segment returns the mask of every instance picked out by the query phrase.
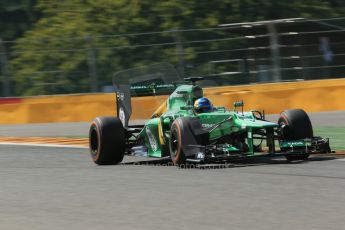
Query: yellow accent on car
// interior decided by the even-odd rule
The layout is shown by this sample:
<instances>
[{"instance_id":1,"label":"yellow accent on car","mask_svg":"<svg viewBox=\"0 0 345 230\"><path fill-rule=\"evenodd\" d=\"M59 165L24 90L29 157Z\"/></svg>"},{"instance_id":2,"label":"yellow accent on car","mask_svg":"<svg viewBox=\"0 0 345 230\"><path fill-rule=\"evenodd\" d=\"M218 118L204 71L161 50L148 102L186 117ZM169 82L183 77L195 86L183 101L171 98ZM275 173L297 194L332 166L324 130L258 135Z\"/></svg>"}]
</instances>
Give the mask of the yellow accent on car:
<instances>
[{"instance_id":1,"label":"yellow accent on car","mask_svg":"<svg viewBox=\"0 0 345 230\"><path fill-rule=\"evenodd\" d=\"M160 118L158 125L158 134L159 140L161 145L164 145L165 144L165 140L163 134L164 136L162 126L162 121Z\"/></svg>"},{"instance_id":2,"label":"yellow accent on car","mask_svg":"<svg viewBox=\"0 0 345 230\"><path fill-rule=\"evenodd\" d=\"M163 102L154 112L151 117L152 118L159 117L164 113L166 112L167 108L167 100Z\"/></svg>"}]
</instances>

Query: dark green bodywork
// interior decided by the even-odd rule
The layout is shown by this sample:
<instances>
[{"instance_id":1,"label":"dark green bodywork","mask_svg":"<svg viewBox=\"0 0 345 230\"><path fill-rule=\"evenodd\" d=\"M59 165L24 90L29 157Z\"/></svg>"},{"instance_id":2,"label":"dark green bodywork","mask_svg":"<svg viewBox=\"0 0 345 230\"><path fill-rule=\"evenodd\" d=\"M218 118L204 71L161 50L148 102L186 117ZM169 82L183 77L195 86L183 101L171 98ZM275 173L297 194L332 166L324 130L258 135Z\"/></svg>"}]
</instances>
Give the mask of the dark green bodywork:
<instances>
[{"instance_id":1,"label":"dark green bodywork","mask_svg":"<svg viewBox=\"0 0 345 230\"><path fill-rule=\"evenodd\" d=\"M148 120L138 137L144 139L145 144L148 149L148 156L155 157L163 157L169 155L168 147L170 139L170 128L171 124L176 118L185 116L198 118L203 128L210 130L218 124L225 120L228 121L221 124L209 133L210 140L234 133L244 136L248 147L246 151L241 153L249 156L253 156L263 153L255 152L255 145L253 141L253 135L264 129L273 135L273 130L277 128L278 124L259 119L255 116L253 112L239 112L235 110L231 111L223 107L215 107L214 112L197 114L194 111L193 106L195 99L203 96L202 90L199 86L193 85L182 85L177 87L175 91L171 94L167 100L167 105L166 112L159 117ZM224 146L224 152L239 152L240 150L234 145L229 144ZM300 141L295 145L305 145L304 141ZM284 145L290 144L292 143L280 143ZM241 106L241 102L240 104L235 104L235 106Z\"/></svg>"}]
</instances>

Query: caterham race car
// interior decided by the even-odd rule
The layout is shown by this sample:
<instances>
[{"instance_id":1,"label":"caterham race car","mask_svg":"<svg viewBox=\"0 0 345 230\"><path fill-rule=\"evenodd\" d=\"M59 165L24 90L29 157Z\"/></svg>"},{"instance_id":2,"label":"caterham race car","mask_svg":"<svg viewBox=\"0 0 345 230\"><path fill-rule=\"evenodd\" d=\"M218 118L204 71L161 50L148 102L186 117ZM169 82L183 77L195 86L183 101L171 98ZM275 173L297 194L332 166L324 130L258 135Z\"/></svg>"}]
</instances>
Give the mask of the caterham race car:
<instances>
[{"instance_id":1,"label":"caterham race car","mask_svg":"<svg viewBox=\"0 0 345 230\"><path fill-rule=\"evenodd\" d=\"M125 155L155 157L159 158L170 157L174 165L212 163L221 163L244 158L268 156L268 157L285 156L288 161L306 160L310 154L331 152L328 138L314 137L311 122L306 112L301 109L284 110L276 123L267 121L263 111L254 110L246 112L243 111L244 101L234 102L232 110L222 107L213 106L209 99L204 97L203 89L196 84L204 78L195 77L180 79L172 79L171 75L178 75L170 67L164 66L164 71L156 66L153 72L149 70L132 70L115 74L114 81L116 96L116 103L117 117L96 117L92 122L89 133L91 157L94 162L99 165L119 164ZM142 125L130 125L131 107L131 94L135 94L135 89L145 89L159 95L159 88L163 89L171 88L173 91L163 105Z\"/></svg>"}]
</instances>

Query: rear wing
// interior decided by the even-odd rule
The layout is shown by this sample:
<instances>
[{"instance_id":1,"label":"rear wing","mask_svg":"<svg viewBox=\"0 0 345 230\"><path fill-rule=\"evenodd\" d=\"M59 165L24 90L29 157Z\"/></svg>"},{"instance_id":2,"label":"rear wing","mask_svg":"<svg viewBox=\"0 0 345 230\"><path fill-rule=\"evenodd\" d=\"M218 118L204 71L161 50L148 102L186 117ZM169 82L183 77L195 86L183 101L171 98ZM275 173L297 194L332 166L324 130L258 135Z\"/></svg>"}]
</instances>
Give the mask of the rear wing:
<instances>
[{"instance_id":1,"label":"rear wing","mask_svg":"<svg viewBox=\"0 0 345 230\"><path fill-rule=\"evenodd\" d=\"M169 94L173 92L176 87L175 83L182 82L181 78L174 67L172 65L165 63L159 63L130 69L121 71L115 73L113 79L113 85L115 90L116 96L116 107L117 115L122 122L124 127L128 128L129 124L129 120L131 116L132 112L131 101L131 96L141 96L156 95Z\"/></svg>"}]
</instances>

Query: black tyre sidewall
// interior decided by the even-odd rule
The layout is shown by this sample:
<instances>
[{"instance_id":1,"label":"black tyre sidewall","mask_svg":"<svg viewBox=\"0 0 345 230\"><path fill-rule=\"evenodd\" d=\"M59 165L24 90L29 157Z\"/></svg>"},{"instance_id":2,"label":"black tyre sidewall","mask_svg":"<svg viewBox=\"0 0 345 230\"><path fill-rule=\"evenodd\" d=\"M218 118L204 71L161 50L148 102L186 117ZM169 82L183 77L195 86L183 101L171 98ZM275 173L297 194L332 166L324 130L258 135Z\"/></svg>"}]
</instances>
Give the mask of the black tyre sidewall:
<instances>
[{"instance_id":1,"label":"black tyre sidewall","mask_svg":"<svg viewBox=\"0 0 345 230\"><path fill-rule=\"evenodd\" d=\"M307 114L304 110L300 109L293 109L291 110L286 110L282 112L279 118L278 123L279 124L283 123L287 126L284 133L283 138L285 140L295 140L307 138L312 138L313 136L313 130L311 122L308 115Z\"/></svg>"},{"instance_id":2,"label":"black tyre sidewall","mask_svg":"<svg viewBox=\"0 0 345 230\"><path fill-rule=\"evenodd\" d=\"M175 119L176 120L172 123L171 130L171 136L169 144L169 147L171 158L174 164L177 165L185 164L186 162L186 158L190 157L194 157L196 155L196 151L187 147L189 145L199 145L197 138L192 130L191 124L193 123L196 128L201 128L201 124L197 118L189 117L182 117ZM175 153L172 148L172 137L174 134L176 138L178 142L178 144L176 154Z\"/></svg>"},{"instance_id":3,"label":"black tyre sidewall","mask_svg":"<svg viewBox=\"0 0 345 230\"><path fill-rule=\"evenodd\" d=\"M102 165L119 164L123 159L125 151L125 131L121 122L118 118L114 117L98 117L93 120L91 125L89 134L90 140L90 149L92 160L97 164ZM97 137L97 146L95 149L95 142L92 142L95 137L95 133Z\"/></svg>"},{"instance_id":4,"label":"black tyre sidewall","mask_svg":"<svg viewBox=\"0 0 345 230\"><path fill-rule=\"evenodd\" d=\"M177 166L185 163L185 157L183 149L183 138L184 128L182 123L180 119L176 119L172 124L171 129L171 136L169 146L170 153L171 159L174 165L178 165ZM176 138L177 144L176 151L172 146L172 137L174 136Z\"/></svg>"}]
</instances>

